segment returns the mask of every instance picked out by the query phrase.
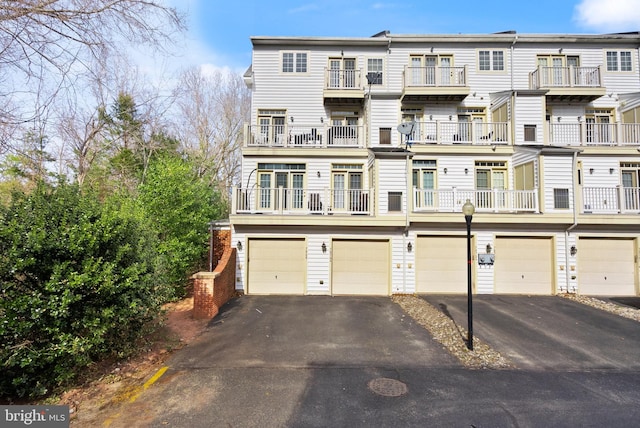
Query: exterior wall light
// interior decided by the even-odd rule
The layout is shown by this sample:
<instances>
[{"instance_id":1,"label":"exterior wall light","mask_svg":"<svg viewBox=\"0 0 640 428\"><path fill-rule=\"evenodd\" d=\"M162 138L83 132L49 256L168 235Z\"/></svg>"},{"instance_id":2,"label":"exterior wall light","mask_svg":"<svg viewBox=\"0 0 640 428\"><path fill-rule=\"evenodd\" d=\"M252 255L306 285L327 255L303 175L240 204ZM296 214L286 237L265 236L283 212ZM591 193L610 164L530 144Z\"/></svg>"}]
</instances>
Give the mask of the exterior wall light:
<instances>
[{"instance_id":1,"label":"exterior wall light","mask_svg":"<svg viewBox=\"0 0 640 428\"><path fill-rule=\"evenodd\" d=\"M465 168L464 170L465 174L468 174L468 168Z\"/></svg>"},{"instance_id":2,"label":"exterior wall light","mask_svg":"<svg viewBox=\"0 0 640 428\"><path fill-rule=\"evenodd\" d=\"M610 174L613 174L614 172L614 168L610 168L609 170Z\"/></svg>"},{"instance_id":3,"label":"exterior wall light","mask_svg":"<svg viewBox=\"0 0 640 428\"><path fill-rule=\"evenodd\" d=\"M327 247L325 242L323 242L321 246L322 253L325 254L327 250Z\"/></svg>"},{"instance_id":4,"label":"exterior wall light","mask_svg":"<svg viewBox=\"0 0 640 428\"><path fill-rule=\"evenodd\" d=\"M594 172L594 168L590 168L589 171L590 174L593 174Z\"/></svg>"},{"instance_id":5,"label":"exterior wall light","mask_svg":"<svg viewBox=\"0 0 640 428\"><path fill-rule=\"evenodd\" d=\"M570 254L571 256L575 256L577 253L577 249L575 245L574 245L570 247Z\"/></svg>"},{"instance_id":6,"label":"exterior wall light","mask_svg":"<svg viewBox=\"0 0 640 428\"><path fill-rule=\"evenodd\" d=\"M413 247L411 242L410 241L407 245L407 250L409 253L412 252Z\"/></svg>"},{"instance_id":7,"label":"exterior wall light","mask_svg":"<svg viewBox=\"0 0 640 428\"><path fill-rule=\"evenodd\" d=\"M489 243L487 243L486 248L486 252L487 254L491 254L492 248L491 244Z\"/></svg>"},{"instance_id":8,"label":"exterior wall light","mask_svg":"<svg viewBox=\"0 0 640 428\"><path fill-rule=\"evenodd\" d=\"M236 247L238 251L242 251L243 245L242 247L242 242L240 241L238 241L236 245Z\"/></svg>"},{"instance_id":9,"label":"exterior wall light","mask_svg":"<svg viewBox=\"0 0 640 428\"><path fill-rule=\"evenodd\" d=\"M444 174L447 174L448 170L446 167L443 169Z\"/></svg>"}]
</instances>

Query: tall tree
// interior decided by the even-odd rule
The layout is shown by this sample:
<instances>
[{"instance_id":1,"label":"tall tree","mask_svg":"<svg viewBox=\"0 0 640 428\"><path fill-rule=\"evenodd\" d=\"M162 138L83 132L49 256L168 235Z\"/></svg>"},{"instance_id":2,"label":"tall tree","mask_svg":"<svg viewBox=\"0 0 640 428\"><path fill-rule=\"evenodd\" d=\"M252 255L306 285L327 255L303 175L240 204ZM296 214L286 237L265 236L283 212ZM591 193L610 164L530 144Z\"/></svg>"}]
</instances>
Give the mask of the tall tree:
<instances>
[{"instance_id":1,"label":"tall tree","mask_svg":"<svg viewBox=\"0 0 640 428\"><path fill-rule=\"evenodd\" d=\"M19 122L25 119L25 114L38 115L35 111L26 112L16 107L25 96L24 92L40 92L40 106L46 105L44 94L50 102L62 88L74 85L74 80L80 70L89 70L93 61L103 62L112 53L122 50L123 42L150 46L155 49L164 49L184 27L183 17L174 9L157 0L0 0L0 49L1 55L0 67L0 125Z\"/></svg>"},{"instance_id":2,"label":"tall tree","mask_svg":"<svg viewBox=\"0 0 640 428\"><path fill-rule=\"evenodd\" d=\"M250 94L240 74L226 73L218 70L210 74L204 74L199 68L192 68L183 72L176 96L182 122L178 124L178 137L184 145L184 150L196 163L199 176L208 178L212 184L218 185L222 194L227 195L230 187L238 180L240 169L240 150L243 138L243 124L248 118L250 107Z\"/></svg>"}]
</instances>

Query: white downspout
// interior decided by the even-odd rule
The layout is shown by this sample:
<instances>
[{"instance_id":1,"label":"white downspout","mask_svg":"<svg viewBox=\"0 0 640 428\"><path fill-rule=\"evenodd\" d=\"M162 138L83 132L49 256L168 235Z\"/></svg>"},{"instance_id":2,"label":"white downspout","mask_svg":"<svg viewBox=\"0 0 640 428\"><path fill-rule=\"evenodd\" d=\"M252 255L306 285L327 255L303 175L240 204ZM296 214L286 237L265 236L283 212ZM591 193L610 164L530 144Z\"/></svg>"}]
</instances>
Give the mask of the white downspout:
<instances>
[{"instance_id":1,"label":"white downspout","mask_svg":"<svg viewBox=\"0 0 640 428\"><path fill-rule=\"evenodd\" d=\"M510 66L510 72L511 90L514 90L514 74L513 70L514 70L513 66L514 62L514 45L516 44L518 37L516 34L511 45Z\"/></svg>"},{"instance_id":2,"label":"white downspout","mask_svg":"<svg viewBox=\"0 0 640 428\"><path fill-rule=\"evenodd\" d=\"M406 238L408 237L410 222L409 217L409 213L411 205L412 205L410 201L412 200L411 187L409 180L411 176L409 172L410 165L409 161L410 153L407 148L404 149L407 150L405 160L405 172L406 194L405 221L405 225L403 233L403 247L402 251L403 255L403 293L407 294L407 286L406 282L407 276L407 247Z\"/></svg>"},{"instance_id":3,"label":"white downspout","mask_svg":"<svg viewBox=\"0 0 640 428\"><path fill-rule=\"evenodd\" d=\"M569 293L571 270L570 272L569 249L569 234L578 224L577 220L577 216L578 202L577 204L578 196L576 182L575 177L577 173L577 156L578 152L576 150L573 155L572 176L573 198L573 223L570 227L565 230L565 264L566 292Z\"/></svg>"}]
</instances>

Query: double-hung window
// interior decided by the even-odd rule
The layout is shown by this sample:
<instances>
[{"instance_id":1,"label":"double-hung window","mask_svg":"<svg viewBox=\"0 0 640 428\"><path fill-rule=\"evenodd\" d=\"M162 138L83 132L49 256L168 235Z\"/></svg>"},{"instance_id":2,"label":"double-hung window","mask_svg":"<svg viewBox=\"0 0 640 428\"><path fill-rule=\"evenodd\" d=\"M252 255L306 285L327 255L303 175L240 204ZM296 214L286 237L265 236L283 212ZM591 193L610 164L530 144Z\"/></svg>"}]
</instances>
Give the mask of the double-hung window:
<instances>
[{"instance_id":1,"label":"double-hung window","mask_svg":"<svg viewBox=\"0 0 640 428\"><path fill-rule=\"evenodd\" d=\"M504 52L503 50L479 50L478 53L478 67L480 71L504 71L505 67Z\"/></svg>"},{"instance_id":2,"label":"double-hung window","mask_svg":"<svg viewBox=\"0 0 640 428\"><path fill-rule=\"evenodd\" d=\"M367 76L368 84L375 85L381 85L383 82L383 58L369 58L367 61Z\"/></svg>"},{"instance_id":3,"label":"double-hung window","mask_svg":"<svg viewBox=\"0 0 640 428\"><path fill-rule=\"evenodd\" d=\"M282 73L307 73L307 52L282 52Z\"/></svg>"},{"instance_id":4,"label":"double-hung window","mask_svg":"<svg viewBox=\"0 0 640 428\"><path fill-rule=\"evenodd\" d=\"M617 72L618 71L623 72L627 72L632 71L632 58L631 51L606 51L606 57L607 71Z\"/></svg>"}]
</instances>

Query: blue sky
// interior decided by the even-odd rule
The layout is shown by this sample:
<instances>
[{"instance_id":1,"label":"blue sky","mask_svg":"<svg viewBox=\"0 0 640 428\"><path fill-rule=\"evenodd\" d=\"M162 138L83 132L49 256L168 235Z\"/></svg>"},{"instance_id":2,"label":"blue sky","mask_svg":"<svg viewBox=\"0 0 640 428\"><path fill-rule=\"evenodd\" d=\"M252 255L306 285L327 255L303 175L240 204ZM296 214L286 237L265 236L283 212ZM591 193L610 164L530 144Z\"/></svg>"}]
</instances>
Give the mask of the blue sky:
<instances>
[{"instance_id":1,"label":"blue sky","mask_svg":"<svg viewBox=\"0 0 640 428\"><path fill-rule=\"evenodd\" d=\"M398 34L451 34L490 33L515 29L519 33L597 33L635 31L640 30L640 0L513 0L509 1L491 0L474 1L393 0L310 0L306 1L264 0L174 0L173 5L189 13L189 28L183 62L210 68L225 68L242 72L250 65L251 57L250 37L255 35L278 36L345 36L368 37L383 30Z\"/></svg>"}]
</instances>

